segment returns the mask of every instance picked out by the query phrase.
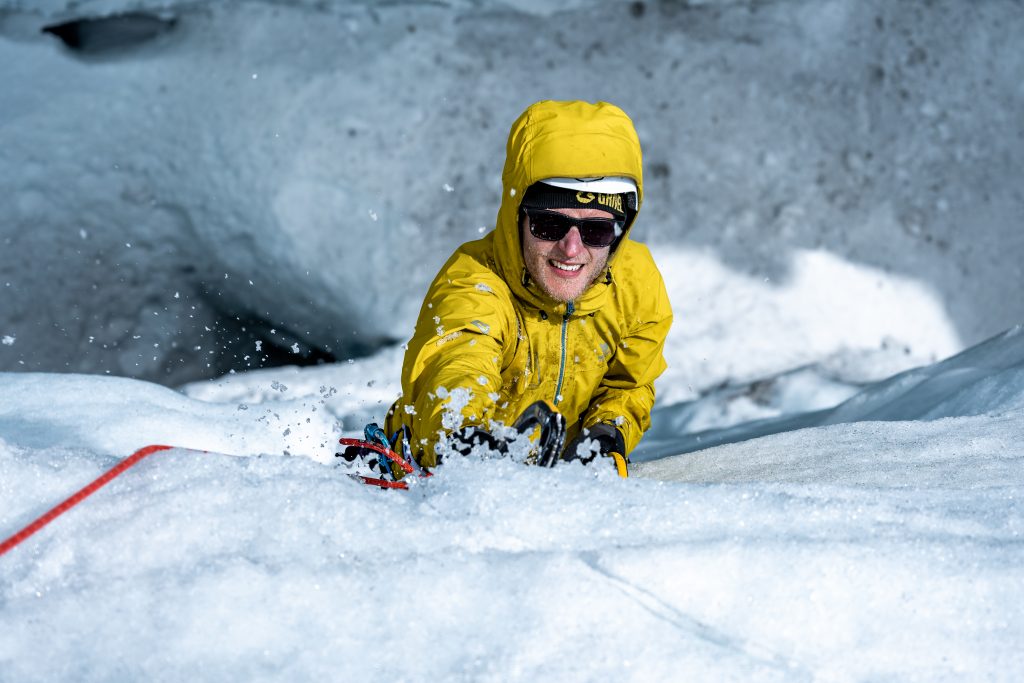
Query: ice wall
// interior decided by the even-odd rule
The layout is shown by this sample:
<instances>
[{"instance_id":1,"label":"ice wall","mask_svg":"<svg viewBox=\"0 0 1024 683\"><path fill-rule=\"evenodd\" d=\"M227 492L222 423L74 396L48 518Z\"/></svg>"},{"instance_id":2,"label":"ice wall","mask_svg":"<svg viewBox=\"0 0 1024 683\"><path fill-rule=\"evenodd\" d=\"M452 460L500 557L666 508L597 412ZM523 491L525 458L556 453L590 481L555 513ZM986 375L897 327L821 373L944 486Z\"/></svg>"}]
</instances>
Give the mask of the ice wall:
<instances>
[{"instance_id":1,"label":"ice wall","mask_svg":"<svg viewBox=\"0 0 1024 683\"><path fill-rule=\"evenodd\" d=\"M1024 144L1021 36L1024 13L1017 2L908 4L875 1L694 3L576 2L563 12L541 2L428 4L94 2L0 3L0 192L0 339L0 369L102 371L174 382L263 363L346 355L407 335L423 288L454 246L491 226L498 202L500 170L507 126L528 103L541 98L607 99L631 113L645 145L647 200L635 237L708 255L768 290L788 284L794 249L815 249L932 287L965 344L977 341L1022 318L1024 303L1004 294L1022 285L1024 199L1017 176ZM71 19L142 10L174 23L173 28L123 48L74 53L40 28ZM708 327L741 334L746 321L724 317Z\"/></svg>"}]
</instances>

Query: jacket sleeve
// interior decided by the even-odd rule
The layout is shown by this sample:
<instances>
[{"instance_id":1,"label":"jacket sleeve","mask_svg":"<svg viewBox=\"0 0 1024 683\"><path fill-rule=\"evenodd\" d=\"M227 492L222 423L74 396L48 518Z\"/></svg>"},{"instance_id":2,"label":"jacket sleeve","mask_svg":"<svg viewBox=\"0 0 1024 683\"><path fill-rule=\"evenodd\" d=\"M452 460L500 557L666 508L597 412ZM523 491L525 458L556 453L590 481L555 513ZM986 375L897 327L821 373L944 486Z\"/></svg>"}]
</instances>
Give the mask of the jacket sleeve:
<instances>
[{"instance_id":1,"label":"jacket sleeve","mask_svg":"<svg viewBox=\"0 0 1024 683\"><path fill-rule=\"evenodd\" d=\"M393 409L407 413L400 419L411 427L413 449L422 465L433 468L437 463L440 452L436 446L443 436L465 426L488 426L501 388L501 371L507 341L514 344L515 314L501 281L478 273L456 276L443 271L429 291L418 319L415 334L410 343L403 369L403 395Z\"/></svg>"},{"instance_id":2,"label":"jacket sleeve","mask_svg":"<svg viewBox=\"0 0 1024 683\"><path fill-rule=\"evenodd\" d=\"M615 425L623 436L627 454L634 449L650 425L650 415L655 399L654 381L665 370L664 349L665 341L672 322L672 310L663 280L655 268L648 280L650 286L642 296L637 296L633 315L624 316L633 323L622 337L617 350L582 422L584 428L603 422Z\"/></svg>"}]
</instances>

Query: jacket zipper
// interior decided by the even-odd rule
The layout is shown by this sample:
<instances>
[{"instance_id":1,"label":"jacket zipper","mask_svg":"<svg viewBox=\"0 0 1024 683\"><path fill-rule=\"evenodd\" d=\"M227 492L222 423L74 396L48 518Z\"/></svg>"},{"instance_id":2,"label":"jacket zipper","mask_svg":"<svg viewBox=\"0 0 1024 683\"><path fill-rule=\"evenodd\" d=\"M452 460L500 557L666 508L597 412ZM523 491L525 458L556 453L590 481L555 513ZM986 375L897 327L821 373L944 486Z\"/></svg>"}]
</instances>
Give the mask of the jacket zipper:
<instances>
[{"instance_id":1,"label":"jacket zipper","mask_svg":"<svg viewBox=\"0 0 1024 683\"><path fill-rule=\"evenodd\" d=\"M561 355L559 375L554 398L554 404L557 406L560 400L565 368L566 356L567 325L570 317L574 311L574 304L570 301L567 305L566 313L563 316L561 331Z\"/></svg>"}]
</instances>

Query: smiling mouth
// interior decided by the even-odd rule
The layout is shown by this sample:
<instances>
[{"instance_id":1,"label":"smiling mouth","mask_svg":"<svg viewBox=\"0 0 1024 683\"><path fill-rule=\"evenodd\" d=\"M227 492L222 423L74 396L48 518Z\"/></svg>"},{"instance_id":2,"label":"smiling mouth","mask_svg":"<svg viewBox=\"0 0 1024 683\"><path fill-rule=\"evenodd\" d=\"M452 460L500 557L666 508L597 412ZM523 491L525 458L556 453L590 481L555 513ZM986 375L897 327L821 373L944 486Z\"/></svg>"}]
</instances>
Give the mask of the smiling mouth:
<instances>
[{"instance_id":1,"label":"smiling mouth","mask_svg":"<svg viewBox=\"0 0 1024 683\"><path fill-rule=\"evenodd\" d=\"M563 263L553 260L549 260L549 264L560 270L570 272L574 272L578 271L582 268L584 264L567 264Z\"/></svg>"}]
</instances>

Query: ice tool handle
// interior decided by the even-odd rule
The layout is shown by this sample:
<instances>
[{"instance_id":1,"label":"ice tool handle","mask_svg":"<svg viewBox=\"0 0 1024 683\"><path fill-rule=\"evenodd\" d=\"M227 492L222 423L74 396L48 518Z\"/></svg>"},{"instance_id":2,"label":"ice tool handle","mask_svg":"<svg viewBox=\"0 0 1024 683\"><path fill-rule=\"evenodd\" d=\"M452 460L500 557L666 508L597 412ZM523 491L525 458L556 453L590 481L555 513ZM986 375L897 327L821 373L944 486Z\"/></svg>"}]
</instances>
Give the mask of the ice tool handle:
<instances>
[{"instance_id":1,"label":"ice tool handle","mask_svg":"<svg viewBox=\"0 0 1024 683\"><path fill-rule=\"evenodd\" d=\"M378 451L383 461L382 463L386 469L390 467L391 459L387 453L394 453L391 447L391 443L383 429L375 423L369 423L364 428L364 437L366 442L377 444L386 449L385 452ZM408 468L407 472L413 471Z\"/></svg>"},{"instance_id":2,"label":"ice tool handle","mask_svg":"<svg viewBox=\"0 0 1024 683\"><path fill-rule=\"evenodd\" d=\"M563 415L547 401L541 400L534 403L527 407L517 420L514 426L517 431L524 433L537 427L541 430L537 445L538 449L537 464L543 467L553 467L560 458L565 438L565 420Z\"/></svg>"}]
</instances>

